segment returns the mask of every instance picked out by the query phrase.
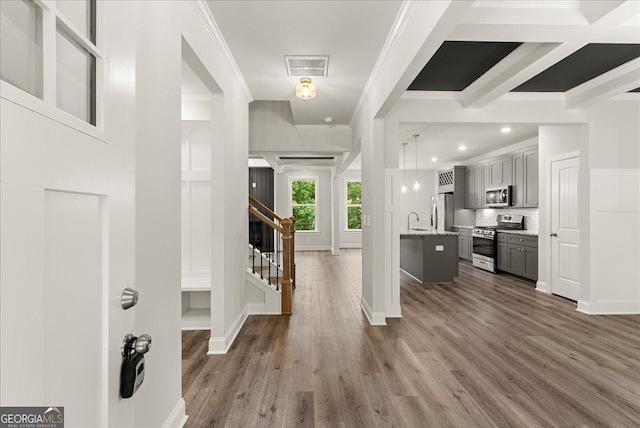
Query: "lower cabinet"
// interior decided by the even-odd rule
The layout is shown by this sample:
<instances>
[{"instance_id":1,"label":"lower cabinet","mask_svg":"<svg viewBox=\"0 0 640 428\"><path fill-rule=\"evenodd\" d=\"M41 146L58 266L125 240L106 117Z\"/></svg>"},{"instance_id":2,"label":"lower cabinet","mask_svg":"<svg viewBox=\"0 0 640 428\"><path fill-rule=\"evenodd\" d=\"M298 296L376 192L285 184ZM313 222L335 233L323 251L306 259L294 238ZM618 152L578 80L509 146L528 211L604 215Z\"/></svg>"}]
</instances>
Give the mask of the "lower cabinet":
<instances>
[{"instance_id":1,"label":"lower cabinet","mask_svg":"<svg viewBox=\"0 0 640 428\"><path fill-rule=\"evenodd\" d=\"M533 236L504 233L499 233L497 248L497 268L502 271L536 281L538 278L538 238Z\"/></svg>"},{"instance_id":2,"label":"lower cabinet","mask_svg":"<svg viewBox=\"0 0 640 428\"><path fill-rule=\"evenodd\" d=\"M454 232L459 233L458 240L459 258L470 261L472 260L472 242L471 231L470 229L454 227L453 230Z\"/></svg>"}]
</instances>

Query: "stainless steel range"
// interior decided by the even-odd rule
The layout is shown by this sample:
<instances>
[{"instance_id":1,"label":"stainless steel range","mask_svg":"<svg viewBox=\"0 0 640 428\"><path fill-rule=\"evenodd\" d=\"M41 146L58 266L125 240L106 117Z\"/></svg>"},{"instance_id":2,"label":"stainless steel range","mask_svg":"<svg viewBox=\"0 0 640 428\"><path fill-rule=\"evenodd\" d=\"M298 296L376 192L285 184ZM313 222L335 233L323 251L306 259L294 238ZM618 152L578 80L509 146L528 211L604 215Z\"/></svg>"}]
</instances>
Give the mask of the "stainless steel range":
<instances>
[{"instance_id":1,"label":"stainless steel range","mask_svg":"<svg viewBox=\"0 0 640 428\"><path fill-rule=\"evenodd\" d=\"M474 266L492 272L496 273L497 239L497 230L523 230L523 224L524 216L520 215L497 215L497 226L476 226L472 232L473 248L472 261Z\"/></svg>"}]
</instances>

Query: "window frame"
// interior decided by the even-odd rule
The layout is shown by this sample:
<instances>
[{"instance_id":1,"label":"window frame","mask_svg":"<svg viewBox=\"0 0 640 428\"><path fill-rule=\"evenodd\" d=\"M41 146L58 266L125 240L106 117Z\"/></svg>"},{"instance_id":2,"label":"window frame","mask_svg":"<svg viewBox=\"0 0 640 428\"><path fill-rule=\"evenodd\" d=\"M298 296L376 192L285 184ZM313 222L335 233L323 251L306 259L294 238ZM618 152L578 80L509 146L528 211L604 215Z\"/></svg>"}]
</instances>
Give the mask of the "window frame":
<instances>
[{"instance_id":1,"label":"window frame","mask_svg":"<svg viewBox=\"0 0 640 428\"><path fill-rule=\"evenodd\" d=\"M0 79L0 97L17 104L94 138L106 143L106 136L104 130L104 96L106 92L107 58L106 52L102 48L105 34L104 25L104 9L107 2L88 0L94 2L96 44L92 43L88 38L57 9L55 1L47 0L32 0L36 7L40 8L42 12L42 48L43 52L42 65L42 99ZM57 73L57 56L56 48L58 27L80 47L95 57L95 65L94 88L88 88L95 93L95 126L57 107L56 97Z\"/></svg>"},{"instance_id":2,"label":"window frame","mask_svg":"<svg viewBox=\"0 0 640 428\"><path fill-rule=\"evenodd\" d=\"M346 178L344 186L344 198L345 208L344 213L345 215L344 232L362 232L362 216L361 219L361 225L359 229L349 229L349 218L348 214L349 210L349 207L360 207L362 213L362 203L358 204L348 204L348 185L353 182L362 183L362 179L350 178ZM362 189L360 199L362 202Z\"/></svg>"},{"instance_id":3,"label":"window frame","mask_svg":"<svg viewBox=\"0 0 640 428\"><path fill-rule=\"evenodd\" d=\"M301 230L296 227L295 233L320 233L319 222L319 185L320 183L319 176L290 176L288 180L288 211L290 216L293 216L293 208L299 206L313 206L315 209L315 222L313 230ZM294 181L315 181L315 204L293 204L292 201L293 194L292 185Z\"/></svg>"}]
</instances>

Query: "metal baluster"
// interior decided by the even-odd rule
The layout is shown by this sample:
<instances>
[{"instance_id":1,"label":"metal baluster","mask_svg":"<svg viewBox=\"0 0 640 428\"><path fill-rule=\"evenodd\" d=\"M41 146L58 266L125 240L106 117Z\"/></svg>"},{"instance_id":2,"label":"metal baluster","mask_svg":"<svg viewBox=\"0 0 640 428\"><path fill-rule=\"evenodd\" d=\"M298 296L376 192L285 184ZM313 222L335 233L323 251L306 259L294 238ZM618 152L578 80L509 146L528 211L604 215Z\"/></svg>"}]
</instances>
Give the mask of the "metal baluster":
<instances>
[{"instance_id":1,"label":"metal baluster","mask_svg":"<svg viewBox=\"0 0 640 428\"><path fill-rule=\"evenodd\" d=\"M255 248L254 244L250 243L252 252L252 271L254 275L255 273ZM255 216L256 215L252 214L252 217L255 221ZM251 227L250 233L254 232L252 231L253 227ZM252 224L254 223L250 222L251 225L254 225Z\"/></svg>"},{"instance_id":2,"label":"metal baluster","mask_svg":"<svg viewBox=\"0 0 640 428\"><path fill-rule=\"evenodd\" d=\"M276 231L276 290L279 291L279 249L280 233Z\"/></svg>"},{"instance_id":3,"label":"metal baluster","mask_svg":"<svg viewBox=\"0 0 640 428\"><path fill-rule=\"evenodd\" d=\"M269 253L268 264L268 284L271 285L271 268L273 263L272 262L271 258L272 253Z\"/></svg>"},{"instance_id":4,"label":"metal baluster","mask_svg":"<svg viewBox=\"0 0 640 428\"><path fill-rule=\"evenodd\" d=\"M259 256L260 254L260 273L261 279L264 279L263 274L263 258L264 258L262 254L262 250L258 250L260 251Z\"/></svg>"}]
</instances>

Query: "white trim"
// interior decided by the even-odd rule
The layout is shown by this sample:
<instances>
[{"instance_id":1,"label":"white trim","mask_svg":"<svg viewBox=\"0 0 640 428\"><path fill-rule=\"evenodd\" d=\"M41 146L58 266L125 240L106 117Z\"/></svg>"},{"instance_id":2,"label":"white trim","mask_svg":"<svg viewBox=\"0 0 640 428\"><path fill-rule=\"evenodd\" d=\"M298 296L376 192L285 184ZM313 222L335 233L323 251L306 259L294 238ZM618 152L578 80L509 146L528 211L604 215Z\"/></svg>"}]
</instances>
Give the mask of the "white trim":
<instances>
[{"instance_id":1,"label":"white trim","mask_svg":"<svg viewBox=\"0 0 640 428\"><path fill-rule=\"evenodd\" d=\"M640 313L640 301L606 301L592 302L578 301L577 311L590 315L635 315Z\"/></svg>"},{"instance_id":2,"label":"white trim","mask_svg":"<svg viewBox=\"0 0 640 428\"><path fill-rule=\"evenodd\" d=\"M383 65L387 61L398 42L408 21L412 11L416 3L416 0L404 0L396 17L379 56L367 81L352 115L350 119L350 123L358 116L368 96L372 86L380 73Z\"/></svg>"},{"instance_id":3,"label":"white trim","mask_svg":"<svg viewBox=\"0 0 640 428\"><path fill-rule=\"evenodd\" d=\"M281 312L267 312L265 308L267 306L263 303L248 303L248 315L282 315Z\"/></svg>"},{"instance_id":4,"label":"white trim","mask_svg":"<svg viewBox=\"0 0 640 428\"><path fill-rule=\"evenodd\" d=\"M636 92L627 92L610 98L610 100L619 101L639 101L640 99L640 93Z\"/></svg>"},{"instance_id":5,"label":"white trim","mask_svg":"<svg viewBox=\"0 0 640 428\"><path fill-rule=\"evenodd\" d=\"M413 90L409 91L407 90L401 95L400 99L407 100L456 100L463 101L463 96L461 91L421 91Z\"/></svg>"},{"instance_id":6,"label":"white trim","mask_svg":"<svg viewBox=\"0 0 640 428\"><path fill-rule=\"evenodd\" d=\"M162 426L162 428L183 428L188 418L186 414L186 407L184 399L180 398L177 404L173 410L170 414L165 422Z\"/></svg>"},{"instance_id":7,"label":"white trim","mask_svg":"<svg viewBox=\"0 0 640 428\"><path fill-rule=\"evenodd\" d=\"M254 100L249 88L220 30L215 20L211 11L204 0L190 0L197 13L202 19L215 44L222 52L229 66L236 81L237 81L249 103Z\"/></svg>"},{"instance_id":8,"label":"white trim","mask_svg":"<svg viewBox=\"0 0 640 428\"><path fill-rule=\"evenodd\" d=\"M385 308L385 314L386 318L402 318L401 310L401 306L399 304L397 305L391 304L387 304Z\"/></svg>"},{"instance_id":9,"label":"white trim","mask_svg":"<svg viewBox=\"0 0 640 428\"><path fill-rule=\"evenodd\" d=\"M551 294L551 293L548 288L547 283L542 281L537 281L536 284L536 291L542 292L546 294Z\"/></svg>"},{"instance_id":10,"label":"white trim","mask_svg":"<svg viewBox=\"0 0 640 428\"><path fill-rule=\"evenodd\" d=\"M340 248L349 249L360 249L362 248L362 244L360 243L341 243L340 246ZM349 231L352 232L354 231Z\"/></svg>"},{"instance_id":11,"label":"white trim","mask_svg":"<svg viewBox=\"0 0 640 428\"><path fill-rule=\"evenodd\" d=\"M373 326L386 325L385 314L381 312L373 312L368 304L362 295L361 300L361 308L363 311L369 322Z\"/></svg>"},{"instance_id":12,"label":"white trim","mask_svg":"<svg viewBox=\"0 0 640 428\"><path fill-rule=\"evenodd\" d=\"M211 336L209 340L209 349L207 353L208 355L219 354L226 354L243 326L248 316L248 305L246 305L234 321L232 325L226 333L224 337L215 337Z\"/></svg>"},{"instance_id":13,"label":"white trim","mask_svg":"<svg viewBox=\"0 0 640 428\"><path fill-rule=\"evenodd\" d=\"M337 250L331 249L331 254L335 256L340 255L340 251L339 249Z\"/></svg>"}]
</instances>

